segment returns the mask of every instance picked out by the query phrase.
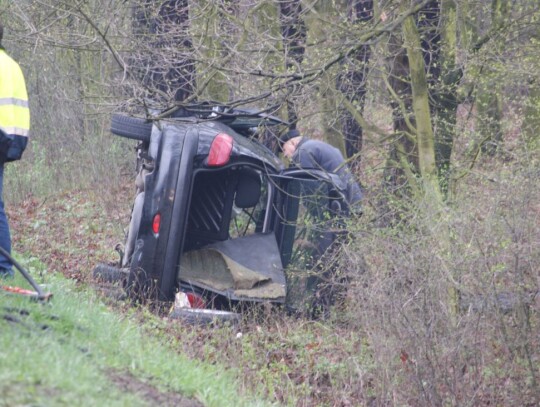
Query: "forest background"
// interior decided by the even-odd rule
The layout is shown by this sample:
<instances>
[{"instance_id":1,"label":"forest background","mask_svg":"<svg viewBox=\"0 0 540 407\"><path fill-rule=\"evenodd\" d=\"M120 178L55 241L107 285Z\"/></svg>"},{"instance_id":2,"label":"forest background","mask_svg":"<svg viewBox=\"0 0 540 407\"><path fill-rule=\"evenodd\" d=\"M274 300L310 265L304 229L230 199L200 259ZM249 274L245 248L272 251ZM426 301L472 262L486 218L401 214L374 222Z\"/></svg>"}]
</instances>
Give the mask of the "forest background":
<instances>
[{"instance_id":1,"label":"forest background","mask_svg":"<svg viewBox=\"0 0 540 407\"><path fill-rule=\"evenodd\" d=\"M540 79L540 5L534 0L331 1L269 0L76 0L0 0L0 17L5 27L4 47L21 65L27 80L32 115L32 140L22 162L8 166L5 191L9 208L33 197L55 196L60 191L90 189L105 197L117 195L133 174L132 143L109 135L111 112L144 113L150 99L159 109L211 100L230 105L265 109L340 148L366 191L363 216L347 225L358 237L340 250L340 267L347 273L350 287L344 308L323 326L352 340L329 358L298 375L284 350L274 350L292 373L281 370L267 361L264 379L254 374L255 380L275 383L266 390L269 398L296 405L353 405L374 402L378 405L536 405L540 404L538 312L540 307L539 244L540 189L535 184L539 175ZM233 367L238 361L222 346L221 350ZM275 139L260 140L275 148ZM319 341L304 344L309 350Z\"/></svg>"}]
</instances>

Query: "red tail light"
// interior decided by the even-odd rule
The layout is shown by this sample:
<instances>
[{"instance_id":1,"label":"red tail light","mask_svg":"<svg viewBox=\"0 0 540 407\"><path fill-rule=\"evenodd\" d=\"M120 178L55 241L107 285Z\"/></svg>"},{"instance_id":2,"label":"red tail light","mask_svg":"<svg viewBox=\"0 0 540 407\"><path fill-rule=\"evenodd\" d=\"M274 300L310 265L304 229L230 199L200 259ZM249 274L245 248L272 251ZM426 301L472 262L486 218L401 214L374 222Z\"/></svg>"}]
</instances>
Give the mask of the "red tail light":
<instances>
[{"instance_id":1,"label":"red tail light","mask_svg":"<svg viewBox=\"0 0 540 407\"><path fill-rule=\"evenodd\" d=\"M186 294L189 302L192 308L204 309L205 307L205 303L204 299L200 296L192 292L189 292Z\"/></svg>"},{"instance_id":2,"label":"red tail light","mask_svg":"<svg viewBox=\"0 0 540 407\"><path fill-rule=\"evenodd\" d=\"M230 159L231 154L233 145L233 139L230 135L223 133L219 133L212 142L209 153L207 162L208 166L221 166L227 163Z\"/></svg>"},{"instance_id":3,"label":"red tail light","mask_svg":"<svg viewBox=\"0 0 540 407\"><path fill-rule=\"evenodd\" d=\"M161 215L158 213L154 216L152 224L152 229L154 233L155 234L157 235L159 233L161 221Z\"/></svg>"}]
</instances>

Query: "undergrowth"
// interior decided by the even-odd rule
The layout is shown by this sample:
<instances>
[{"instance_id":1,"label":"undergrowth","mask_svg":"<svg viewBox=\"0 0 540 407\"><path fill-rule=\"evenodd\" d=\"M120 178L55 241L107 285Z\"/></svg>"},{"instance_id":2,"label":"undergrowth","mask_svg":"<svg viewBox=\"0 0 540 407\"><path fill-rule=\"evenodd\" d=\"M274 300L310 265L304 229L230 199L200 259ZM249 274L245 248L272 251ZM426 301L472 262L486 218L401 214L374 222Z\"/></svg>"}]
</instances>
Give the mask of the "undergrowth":
<instances>
[{"instance_id":1,"label":"undergrowth","mask_svg":"<svg viewBox=\"0 0 540 407\"><path fill-rule=\"evenodd\" d=\"M368 370L374 378L372 390L380 404L403 405L511 405L531 406L540 404L540 362L539 341L540 281L538 277L539 251L540 191L535 185L539 167L534 159L508 161L495 166L488 160L461 183L456 199L441 213L426 205L415 203L391 227L380 227L374 223L356 224L357 240L343 251L343 263L354 275L359 258L366 263L365 272L355 274L348 311L349 329L361 332L370 346L373 368Z\"/></svg>"},{"instance_id":2,"label":"undergrowth","mask_svg":"<svg viewBox=\"0 0 540 407\"><path fill-rule=\"evenodd\" d=\"M244 315L242 323L236 327L193 327L155 315L144 309L137 313L137 319L145 323L145 333L158 338L176 352L227 371L237 379L241 393L255 393L281 405L300 406L397 405L537 405L540 401L539 383L540 365L538 276L540 196L535 184L539 166L534 159L505 161L503 165L493 165L488 159L461 182L454 200L440 214L427 203L412 203L405 211L401 200L397 221L390 226L381 226L377 221L376 204L380 198L374 190L367 192L364 217L351 220L349 227L354 236L341 250L340 272L348 277L345 305L334 308L327 319L312 320L304 316L288 316L283 308L262 307ZM15 248L29 258L29 266L38 269L41 259L49 272L58 271L79 281L87 282L95 262L116 260L113 246L123 240L132 196L132 180L116 184L108 194L77 189L49 198L24 200L18 207L8 206L14 231ZM459 294L459 309L454 308L452 293ZM116 309L120 315L134 311L122 306Z\"/></svg>"}]
</instances>

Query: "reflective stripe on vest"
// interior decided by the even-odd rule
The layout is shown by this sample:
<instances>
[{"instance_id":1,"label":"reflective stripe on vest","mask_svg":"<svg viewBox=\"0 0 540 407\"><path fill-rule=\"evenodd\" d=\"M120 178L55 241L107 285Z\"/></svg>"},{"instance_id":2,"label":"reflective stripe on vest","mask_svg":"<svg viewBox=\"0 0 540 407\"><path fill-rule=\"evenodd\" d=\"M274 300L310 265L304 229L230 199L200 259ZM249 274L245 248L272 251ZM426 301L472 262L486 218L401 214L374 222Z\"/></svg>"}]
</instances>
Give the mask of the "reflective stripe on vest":
<instances>
[{"instance_id":1,"label":"reflective stripe on vest","mask_svg":"<svg viewBox=\"0 0 540 407\"><path fill-rule=\"evenodd\" d=\"M0 128L8 134L23 136L27 137L29 135L30 121L30 115L26 87L23 74L18 64L12 59L2 49L0 52Z\"/></svg>"},{"instance_id":2,"label":"reflective stripe on vest","mask_svg":"<svg viewBox=\"0 0 540 407\"><path fill-rule=\"evenodd\" d=\"M1 98L0 101L0 106L7 105L13 105L17 106L28 107L29 105L27 100L20 99L14 98Z\"/></svg>"}]
</instances>

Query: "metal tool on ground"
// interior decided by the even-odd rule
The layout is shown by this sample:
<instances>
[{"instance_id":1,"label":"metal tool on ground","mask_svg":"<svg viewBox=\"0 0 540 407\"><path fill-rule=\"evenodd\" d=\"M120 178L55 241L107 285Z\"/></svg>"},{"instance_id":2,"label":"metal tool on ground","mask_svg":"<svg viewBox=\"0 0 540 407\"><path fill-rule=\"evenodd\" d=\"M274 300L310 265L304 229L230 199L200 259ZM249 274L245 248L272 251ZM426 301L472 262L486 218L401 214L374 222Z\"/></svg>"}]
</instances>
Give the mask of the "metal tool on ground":
<instances>
[{"instance_id":1,"label":"metal tool on ground","mask_svg":"<svg viewBox=\"0 0 540 407\"><path fill-rule=\"evenodd\" d=\"M17 287L7 286L0 286L0 288L4 291L12 293L31 297L40 301L48 301L52 297L52 293L45 293L42 289L33 279L27 271L7 252L4 248L0 247L0 253L8 259L18 271L19 271L32 287L35 291L28 290Z\"/></svg>"}]
</instances>

